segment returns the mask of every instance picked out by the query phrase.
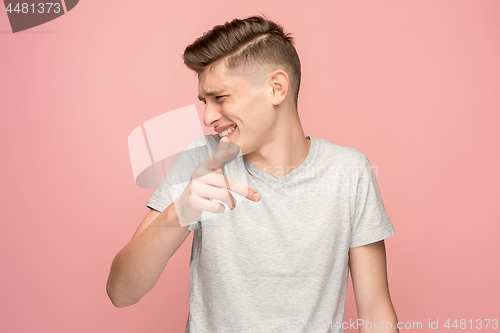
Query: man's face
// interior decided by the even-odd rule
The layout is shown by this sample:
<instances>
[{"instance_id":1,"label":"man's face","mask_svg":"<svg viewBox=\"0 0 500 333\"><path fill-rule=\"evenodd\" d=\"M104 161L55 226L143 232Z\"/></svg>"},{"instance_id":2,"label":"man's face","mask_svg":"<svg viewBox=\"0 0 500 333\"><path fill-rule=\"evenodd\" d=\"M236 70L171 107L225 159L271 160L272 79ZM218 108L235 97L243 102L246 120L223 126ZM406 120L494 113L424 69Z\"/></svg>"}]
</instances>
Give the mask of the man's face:
<instances>
[{"instance_id":1,"label":"man's face","mask_svg":"<svg viewBox=\"0 0 500 333\"><path fill-rule=\"evenodd\" d=\"M234 74L227 70L222 62L212 68L212 71L208 68L198 75L198 89L200 100L205 101L204 124L209 127L213 127L218 132L223 131L231 125L236 124L236 127L229 136L230 141L238 145L241 150L241 154L245 155L257 150L264 144L274 138L273 130L276 120L275 111L271 102L272 92L272 86L268 77L259 73L251 76Z\"/></svg>"}]
</instances>

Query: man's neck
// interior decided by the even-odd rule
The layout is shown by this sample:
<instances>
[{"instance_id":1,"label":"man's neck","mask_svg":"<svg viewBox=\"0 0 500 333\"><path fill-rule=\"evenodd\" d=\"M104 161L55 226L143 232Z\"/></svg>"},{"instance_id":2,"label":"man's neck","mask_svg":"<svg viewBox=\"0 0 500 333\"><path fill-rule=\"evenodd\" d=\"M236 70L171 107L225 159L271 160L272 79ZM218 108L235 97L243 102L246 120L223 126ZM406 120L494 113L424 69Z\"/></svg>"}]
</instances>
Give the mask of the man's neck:
<instances>
[{"instance_id":1,"label":"man's neck","mask_svg":"<svg viewBox=\"0 0 500 333\"><path fill-rule=\"evenodd\" d=\"M261 146L258 150L245 155L246 159L258 169L278 179L290 173L297 168L304 162L308 155L311 147L311 141L305 137L297 115L297 118L290 122L287 126L276 132L274 139Z\"/></svg>"}]
</instances>

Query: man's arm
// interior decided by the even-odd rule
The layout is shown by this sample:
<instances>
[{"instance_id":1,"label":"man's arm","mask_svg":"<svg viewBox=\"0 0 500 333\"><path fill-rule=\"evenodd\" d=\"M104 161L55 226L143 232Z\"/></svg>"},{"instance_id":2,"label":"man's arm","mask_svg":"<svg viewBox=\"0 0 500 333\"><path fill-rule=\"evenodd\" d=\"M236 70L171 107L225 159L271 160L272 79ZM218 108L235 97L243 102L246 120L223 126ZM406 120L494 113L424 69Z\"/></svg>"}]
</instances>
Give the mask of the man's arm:
<instances>
[{"instance_id":1,"label":"man's arm","mask_svg":"<svg viewBox=\"0 0 500 333\"><path fill-rule=\"evenodd\" d=\"M383 240L377 242L349 249L349 263L356 302L358 315L358 327L360 333L376 332L381 333L386 332L399 333L397 326L397 317L390 298L387 278L386 257L385 244ZM390 321L390 328L386 327ZM368 322L372 322L371 326Z\"/></svg>"},{"instance_id":2,"label":"man's arm","mask_svg":"<svg viewBox=\"0 0 500 333\"><path fill-rule=\"evenodd\" d=\"M156 283L170 258L174 254L190 233L187 226L181 227L179 222L174 204L173 203L161 213L152 209L145 217L129 242L114 258L108 279L106 289L109 298L116 307L125 307L137 303Z\"/></svg>"}]
</instances>

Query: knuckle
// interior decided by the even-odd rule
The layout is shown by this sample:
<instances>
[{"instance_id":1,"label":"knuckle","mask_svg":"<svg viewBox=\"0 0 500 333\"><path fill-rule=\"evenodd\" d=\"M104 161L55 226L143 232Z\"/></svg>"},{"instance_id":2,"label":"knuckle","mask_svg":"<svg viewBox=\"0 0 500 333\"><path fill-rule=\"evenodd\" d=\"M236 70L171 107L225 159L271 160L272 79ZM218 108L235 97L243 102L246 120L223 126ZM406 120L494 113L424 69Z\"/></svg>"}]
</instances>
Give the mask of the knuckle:
<instances>
[{"instance_id":1,"label":"knuckle","mask_svg":"<svg viewBox=\"0 0 500 333\"><path fill-rule=\"evenodd\" d=\"M220 208L219 204L214 203L214 204L210 206L210 210L209 211L215 214L221 213L220 212Z\"/></svg>"},{"instance_id":2,"label":"knuckle","mask_svg":"<svg viewBox=\"0 0 500 333\"><path fill-rule=\"evenodd\" d=\"M198 193L200 189L200 185L199 182L194 181L193 183L192 181L191 187L191 191L193 194L197 194Z\"/></svg>"}]
</instances>

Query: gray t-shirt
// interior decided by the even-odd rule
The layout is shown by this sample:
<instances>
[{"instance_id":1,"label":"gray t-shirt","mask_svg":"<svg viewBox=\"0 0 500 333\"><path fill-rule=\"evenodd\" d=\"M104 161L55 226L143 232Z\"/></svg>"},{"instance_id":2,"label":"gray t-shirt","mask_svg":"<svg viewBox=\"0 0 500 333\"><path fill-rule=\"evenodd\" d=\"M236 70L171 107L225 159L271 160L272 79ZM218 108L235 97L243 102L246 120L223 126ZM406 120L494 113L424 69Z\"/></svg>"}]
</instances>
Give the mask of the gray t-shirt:
<instances>
[{"instance_id":1,"label":"gray t-shirt","mask_svg":"<svg viewBox=\"0 0 500 333\"><path fill-rule=\"evenodd\" d=\"M367 156L354 149L308 136L311 141L310 153L300 166L283 177L276 178L258 169L243 156L239 156L226 165L226 173L261 193L260 202L253 202L232 192L238 204L232 212L228 207L223 214L204 214L188 228L194 232L190 265L189 310L186 332L195 333L274 332L343 332L345 304L348 279L349 249L382 240L396 233L386 212L373 170ZM180 194L198 164L216 151L220 139L218 135L206 135L192 141L146 205L161 212Z\"/></svg>"}]
</instances>

